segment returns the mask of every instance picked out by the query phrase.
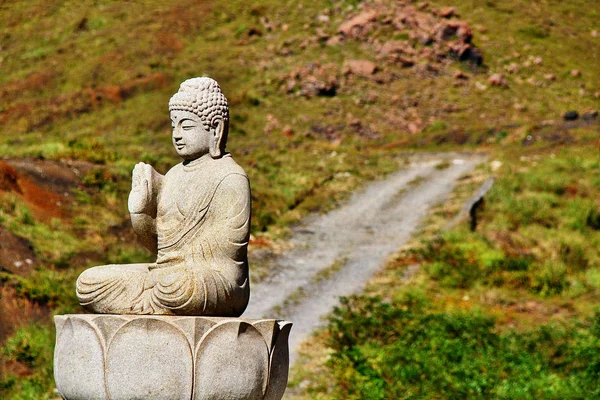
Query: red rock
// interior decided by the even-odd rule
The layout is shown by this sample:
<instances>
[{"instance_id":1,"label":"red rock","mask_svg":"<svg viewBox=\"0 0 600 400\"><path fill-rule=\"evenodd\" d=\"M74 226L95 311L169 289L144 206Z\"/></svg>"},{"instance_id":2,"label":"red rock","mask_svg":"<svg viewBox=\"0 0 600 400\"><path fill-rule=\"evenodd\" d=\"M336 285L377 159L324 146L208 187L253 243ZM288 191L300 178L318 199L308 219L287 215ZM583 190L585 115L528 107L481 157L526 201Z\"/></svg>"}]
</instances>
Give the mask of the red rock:
<instances>
[{"instance_id":1,"label":"red rock","mask_svg":"<svg viewBox=\"0 0 600 400\"><path fill-rule=\"evenodd\" d=\"M282 131L282 132L285 136L292 137L293 137L294 132L290 125L285 125Z\"/></svg>"},{"instance_id":2,"label":"red rock","mask_svg":"<svg viewBox=\"0 0 600 400\"><path fill-rule=\"evenodd\" d=\"M429 34L425 33L421 33L417 35L420 42L425 46L429 45L434 42L434 38Z\"/></svg>"},{"instance_id":3,"label":"red rock","mask_svg":"<svg viewBox=\"0 0 600 400\"><path fill-rule=\"evenodd\" d=\"M430 15L423 13L417 13L412 16L411 24L413 28L417 28L424 31L431 32L434 26L435 21Z\"/></svg>"},{"instance_id":4,"label":"red rock","mask_svg":"<svg viewBox=\"0 0 600 400\"><path fill-rule=\"evenodd\" d=\"M385 43L382 46L379 51L381 55L387 55L396 53L400 53L410 55L415 55L415 50L411 47L404 41L389 41Z\"/></svg>"},{"instance_id":5,"label":"red rock","mask_svg":"<svg viewBox=\"0 0 600 400\"><path fill-rule=\"evenodd\" d=\"M347 36L351 34L353 28L363 26L377 18L378 14L375 10L366 10L341 24L338 29L338 32L342 33Z\"/></svg>"},{"instance_id":6,"label":"red rock","mask_svg":"<svg viewBox=\"0 0 600 400\"><path fill-rule=\"evenodd\" d=\"M457 15L456 10L456 8L452 7L445 7L440 11L439 15L444 18L450 18Z\"/></svg>"},{"instance_id":7,"label":"red rock","mask_svg":"<svg viewBox=\"0 0 600 400\"><path fill-rule=\"evenodd\" d=\"M353 74L361 76L369 76L375 73L377 69L376 64L368 60L348 60L344 62L344 73L349 74Z\"/></svg>"},{"instance_id":8,"label":"red rock","mask_svg":"<svg viewBox=\"0 0 600 400\"><path fill-rule=\"evenodd\" d=\"M468 75L461 71L458 71L454 73L453 78L457 80L467 80L469 79Z\"/></svg>"},{"instance_id":9,"label":"red rock","mask_svg":"<svg viewBox=\"0 0 600 400\"><path fill-rule=\"evenodd\" d=\"M585 113L582 114L582 118L587 121L593 120L597 118L599 114L598 110L590 109L583 112Z\"/></svg>"},{"instance_id":10,"label":"red rock","mask_svg":"<svg viewBox=\"0 0 600 400\"><path fill-rule=\"evenodd\" d=\"M460 40L465 43L470 43L473 35L472 30L468 24L464 22L460 21L448 21L439 25L436 30L436 35L440 41L447 41L451 39L456 36Z\"/></svg>"},{"instance_id":11,"label":"red rock","mask_svg":"<svg viewBox=\"0 0 600 400\"><path fill-rule=\"evenodd\" d=\"M507 87L508 85L503 75L499 74L492 74L488 79L488 83L492 86L503 87Z\"/></svg>"},{"instance_id":12,"label":"red rock","mask_svg":"<svg viewBox=\"0 0 600 400\"><path fill-rule=\"evenodd\" d=\"M268 134L274 131L279 129L281 125L277 118L271 114L267 114L266 118L266 122L264 130L265 133Z\"/></svg>"},{"instance_id":13,"label":"red rock","mask_svg":"<svg viewBox=\"0 0 600 400\"><path fill-rule=\"evenodd\" d=\"M459 61L469 61L478 65L481 65L483 61L483 57L478 49L469 44L462 43L458 42L448 44L449 54L459 59Z\"/></svg>"},{"instance_id":14,"label":"red rock","mask_svg":"<svg viewBox=\"0 0 600 400\"><path fill-rule=\"evenodd\" d=\"M460 23L456 34L458 38L462 40L466 43L470 43L473 35L472 30L468 24L464 23Z\"/></svg>"},{"instance_id":15,"label":"red rock","mask_svg":"<svg viewBox=\"0 0 600 400\"><path fill-rule=\"evenodd\" d=\"M556 76L552 74L546 74L545 73L544 78L549 81L554 81L556 80Z\"/></svg>"},{"instance_id":16,"label":"red rock","mask_svg":"<svg viewBox=\"0 0 600 400\"><path fill-rule=\"evenodd\" d=\"M334 37L330 37L326 42L326 45L330 46L334 46L339 44L341 41L341 40L340 36L332 36Z\"/></svg>"},{"instance_id":17,"label":"red rock","mask_svg":"<svg viewBox=\"0 0 600 400\"><path fill-rule=\"evenodd\" d=\"M291 79L286 81L286 91L289 93L295 92L294 91L297 83L295 79Z\"/></svg>"},{"instance_id":18,"label":"red rock","mask_svg":"<svg viewBox=\"0 0 600 400\"><path fill-rule=\"evenodd\" d=\"M514 74L518 72L519 72L519 66L518 64L514 62L504 68L510 73Z\"/></svg>"},{"instance_id":19,"label":"red rock","mask_svg":"<svg viewBox=\"0 0 600 400\"><path fill-rule=\"evenodd\" d=\"M580 77L582 75L580 71L578 70L571 70L570 72L571 76L576 77Z\"/></svg>"},{"instance_id":20,"label":"red rock","mask_svg":"<svg viewBox=\"0 0 600 400\"><path fill-rule=\"evenodd\" d=\"M316 41L323 42L327 41L330 37L330 35L320 28L318 28L315 30L316 36Z\"/></svg>"},{"instance_id":21,"label":"red rock","mask_svg":"<svg viewBox=\"0 0 600 400\"><path fill-rule=\"evenodd\" d=\"M412 59L405 57L397 55L391 58L393 61L399 64L403 67L412 67L415 63L416 62Z\"/></svg>"},{"instance_id":22,"label":"red rock","mask_svg":"<svg viewBox=\"0 0 600 400\"><path fill-rule=\"evenodd\" d=\"M413 134L419 133L421 130L417 124L413 122L409 122L411 123L408 123L407 127L410 133Z\"/></svg>"}]
</instances>

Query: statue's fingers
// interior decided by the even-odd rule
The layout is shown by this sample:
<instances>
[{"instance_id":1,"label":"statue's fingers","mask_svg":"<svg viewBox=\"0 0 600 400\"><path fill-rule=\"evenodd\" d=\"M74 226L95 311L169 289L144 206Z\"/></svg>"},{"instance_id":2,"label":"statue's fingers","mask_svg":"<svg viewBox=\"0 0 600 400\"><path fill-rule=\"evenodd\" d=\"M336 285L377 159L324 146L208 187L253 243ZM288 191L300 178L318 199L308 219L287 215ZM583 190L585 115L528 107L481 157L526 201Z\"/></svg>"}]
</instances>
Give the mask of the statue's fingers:
<instances>
[{"instance_id":1,"label":"statue's fingers","mask_svg":"<svg viewBox=\"0 0 600 400\"><path fill-rule=\"evenodd\" d=\"M147 204L150 192L149 191L149 185L148 180L144 178L145 179L141 179L140 184L136 189L140 196L141 203L145 205Z\"/></svg>"},{"instance_id":2,"label":"statue's fingers","mask_svg":"<svg viewBox=\"0 0 600 400\"><path fill-rule=\"evenodd\" d=\"M132 190L136 190L139 189L140 185L140 174L135 172L134 173L132 179Z\"/></svg>"},{"instance_id":3,"label":"statue's fingers","mask_svg":"<svg viewBox=\"0 0 600 400\"><path fill-rule=\"evenodd\" d=\"M133 169L132 172L132 179L135 183L136 180L139 176L139 164L136 164Z\"/></svg>"},{"instance_id":4,"label":"statue's fingers","mask_svg":"<svg viewBox=\"0 0 600 400\"><path fill-rule=\"evenodd\" d=\"M144 166L145 176L147 180L147 187L148 193L152 193L152 186L154 177L153 176L153 169L151 165L145 164Z\"/></svg>"}]
</instances>

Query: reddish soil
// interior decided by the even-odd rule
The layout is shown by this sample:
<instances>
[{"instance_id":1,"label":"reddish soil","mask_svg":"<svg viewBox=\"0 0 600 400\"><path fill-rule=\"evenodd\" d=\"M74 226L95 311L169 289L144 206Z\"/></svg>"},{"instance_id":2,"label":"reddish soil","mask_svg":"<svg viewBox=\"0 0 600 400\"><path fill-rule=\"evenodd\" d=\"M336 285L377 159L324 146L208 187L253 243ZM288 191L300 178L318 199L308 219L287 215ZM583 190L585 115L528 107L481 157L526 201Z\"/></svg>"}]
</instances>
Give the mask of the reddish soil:
<instances>
[{"instance_id":1,"label":"reddish soil","mask_svg":"<svg viewBox=\"0 0 600 400\"><path fill-rule=\"evenodd\" d=\"M45 221L54 218L62 218L66 216L67 208L71 201L70 196L71 189L80 185L80 176L93 169L93 164L80 161L69 161L65 162L50 160L14 159L12 160L0 160L0 192L11 192L17 194L27 205L38 219Z\"/></svg>"},{"instance_id":2,"label":"reddish soil","mask_svg":"<svg viewBox=\"0 0 600 400\"><path fill-rule=\"evenodd\" d=\"M80 184L80 176L86 173L94 167L91 163L76 161L64 161L21 159L0 160L0 200L7 192L16 195L31 211L35 218L44 221L54 218L67 218L71 201L70 191ZM34 303L17 295L14 288L0 282L0 343L17 328L47 315L47 308ZM13 275L28 276L38 264L33 247L29 241L0 226L0 271ZM5 365L0 365L0 368L9 368Z\"/></svg>"},{"instance_id":3,"label":"reddish soil","mask_svg":"<svg viewBox=\"0 0 600 400\"><path fill-rule=\"evenodd\" d=\"M8 82L1 86L0 87L0 100L7 101L17 99L25 93L28 92L35 92L40 90L40 88L48 89L49 87L53 86L56 75L53 71L46 70L44 71L31 74L24 79Z\"/></svg>"},{"instance_id":4,"label":"reddish soil","mask_svg":"<svg viewBox=\"0 0 600 400\"><path fill-rule=\"evenodd\" d=\"M71 201L71 190L81 185L81 176L85 175L95 166L91 163L79 161L66 161L23 159L0 160L0 200L8 193L13 194L30 209L35 219L46 221L52 218L59 218L68 220ZM48 306L38 304L18 295L13 285L0 281L0 345L20 327L43 320L47 320L49 312ZM0 273L25 277L31 274L39 263L31 243L26 239L16 235L0 225ZM27 366L16 362L6 362L0 359L0 375L7 372L19 376L27 376L31 371ZM97 255L82 254L78 259L83 263Z\"/></svg>"},{"instance_id":5,"label":"reddish soil","mask_svg":"<svg viewBox=\"0 0 600 400\"><path fill-rule=\"evenodd\" d=\"M16 235L0 226L0 271L23 276L30 274L37 262L31 243L26 239Z\"/></svg>"}]
</instances>

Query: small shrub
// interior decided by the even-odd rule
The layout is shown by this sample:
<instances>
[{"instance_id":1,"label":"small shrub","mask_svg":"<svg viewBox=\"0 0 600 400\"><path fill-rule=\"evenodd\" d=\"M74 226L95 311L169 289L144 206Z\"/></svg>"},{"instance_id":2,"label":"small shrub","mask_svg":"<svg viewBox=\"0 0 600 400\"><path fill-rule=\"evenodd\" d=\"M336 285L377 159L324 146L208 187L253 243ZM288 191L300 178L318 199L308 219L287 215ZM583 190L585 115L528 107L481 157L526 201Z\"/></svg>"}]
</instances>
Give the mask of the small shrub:
<instances>
[{"instance_id":1,"label":"small shrub","mask_svg":"<svg viewBox=\"0 0 600 400\"><path fill-rule=\"evenodd\" d=\"M25 209L23 209L21 213L20 220L21 223L25 225L34 225L35 222L29 210Z\"/></svg>"},{"instance_id":2,"label":"small shrub","mask_svg":"<svg viewBox=\"0 0 600 400\"><path fill-rule=\"evenodd\" d=\"M29 327L20 329L11 337L7 341L4 350L5 355L10 359L17 361L24 364L30 368L40 363L42 358L48 358L48 348L52 348L53 340L51 333L46 329L34 325Z\"/></svg>"},{"instance_id":3,"label":"small shrub","mask_svg":"<svg viewBox=\"0 0 600 400\"><path fill-rule=\"evenodd\" d=\"M566 243L562 242L559 247L559 255L561 260L566 266L569 272L572 272L584 270L587 268L589 263L586 254L585 250L581 244L577 243Z\"/></svg>"},{"instance_id":4,"label":"small shrub","mask_svg":"<svg viewBox=\"0 0 600 400\"><path fill-rule=\"evenodd\" d=\"M537 265L530 275L530 286L533 291L544 296L559 294L568 286L567 275L567 268L563 263L559 261L550 260L540 265Z\"/></svg>"},{"instance_id":5,"label":"small shrub","mask_svg":"<svg viewBox=\"0 0 600 400\"><path fill-rule=\"evenodd\" d=\"M531 256L524 256L520 257L514 257L505 258L496 261L493 265L492 269L496 270L509 271L527 271L534 261L534 258Z\"/></svg>"},{"instance_id":6,"label":"small shrub","mask_svg":"<svg viewBox=\"0 0 600 400\"><path fill-rule=\"evenodd\" d=\"M109 170L104 168L94 168L82 178L82 182L85 186L99 189L103 189L114 190L117 179L116 175Z\"/></svg>"},{"instance_id":7,"label":"small shrub","mask_svg":"<svg viewBox=\"0 0 600 400\"><path fill-rule=\"evenodd\" d=\"M544 39L548 37L549 37L549 33L547 29L539 26L537 25L528 25L521 27L518 31L524 35L532 38L539 39Z\"/></svg>"},{"instance_id":8,"label":"small shrub","mask_svg":"<svg viewBox=\"0 0 600 400\"><path fill-rule=\"evenodd\" d=\"M476 259L468 256L462 247L445 242L431 243L427 245L422 254L428 258L432 257L432 261L424 266L424 270L434 279L440 282L443 286L448 287L467 288L471 286L473 282L482 276L482 271Z\"/></svg>"},{"instance_id":9,"label":"small shrub","mask_svg":"<svg viewBox=\"0 0 600 400\"><path fill-rule=\"evenodd\" d=\"M448 127L447 123L441 120L435 120L430 126L429 130L432 132L440 132L445 131Z\"/></svg>"},{"instance_id":10,"label":"small shrub","mask_svg":"<svg viewBox=\"0 0 600 400\"><path fill-rule=\"evenodd\" d=\"M600 212L595 208L591 208L593 209L590 209L586 217L586 226L594 230L600 230Z\"/></svg>"}]
</instances>

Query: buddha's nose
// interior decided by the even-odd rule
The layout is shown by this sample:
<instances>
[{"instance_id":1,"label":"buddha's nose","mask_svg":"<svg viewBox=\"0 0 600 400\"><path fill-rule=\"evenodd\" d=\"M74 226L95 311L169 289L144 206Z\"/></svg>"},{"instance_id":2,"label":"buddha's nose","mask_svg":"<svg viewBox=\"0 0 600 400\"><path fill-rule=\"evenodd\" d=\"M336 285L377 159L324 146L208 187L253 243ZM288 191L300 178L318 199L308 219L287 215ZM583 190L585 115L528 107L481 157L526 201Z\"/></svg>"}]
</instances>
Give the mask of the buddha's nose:
<instances>
[{"instance_id":1,"label":"buddha's nose","mask_svg":"<svg viewBox=\"0 0 600 400\"><path fill-rule=\"evenodd\" d=\"M179 128L175 128L173 131L173 135L172 135L174 140L176 141L180 141L182 138L181 132Z\"/></svg>"}]
</instances>

